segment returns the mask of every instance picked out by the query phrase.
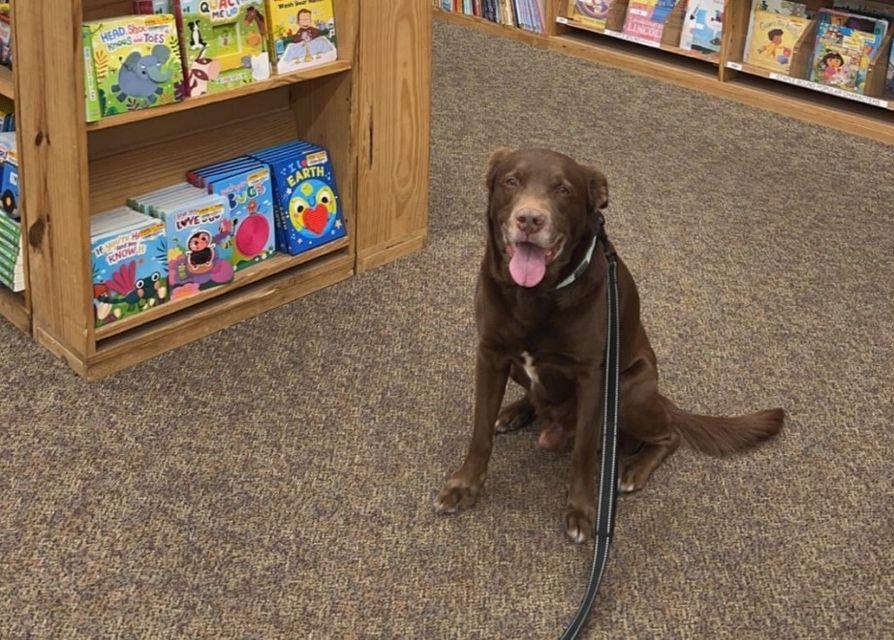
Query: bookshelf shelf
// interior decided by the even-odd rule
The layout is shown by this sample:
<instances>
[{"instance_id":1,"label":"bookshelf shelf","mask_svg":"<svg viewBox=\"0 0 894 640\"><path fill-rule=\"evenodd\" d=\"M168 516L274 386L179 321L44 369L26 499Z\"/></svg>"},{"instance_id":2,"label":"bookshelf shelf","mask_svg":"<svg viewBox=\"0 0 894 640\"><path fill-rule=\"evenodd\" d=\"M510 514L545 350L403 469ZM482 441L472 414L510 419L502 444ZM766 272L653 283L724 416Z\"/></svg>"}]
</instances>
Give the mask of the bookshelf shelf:
<instances>
[{"instance_id":1,"label":"bookshelf shelf","mask_svg":"<svg viewBox=\"0 0 894 640\"><path fill-rule=\"evenodd\" d=\"M88 380L103 377L422 248L427 234L430 92L430 6L415 0L332 0L338 32L338 60L312 69L279 76L244 88L108 118L92 124L85 123L81 22L130 13L131 0L60 0L52 2L14 3L15 76L24 216L28 296L0 293L0 312L30 332L35 340ZM328 149L338 184L348 237L298 256L278 255L236 274L234 281L183 300L168 302L104 327L95 328L89 235L91 215L122 205L128 197L183 181L187 170L295 139L309 140ZM406 136L406 122L418 123L419 131Z\"/></svg>"},{"instance_id":2,"label":"bookshelf shelf","mask_svg":"<svg viewBox=\"0 0 894 640\"><path fill-rule=\"evenodd\" d=\"M231 283L208 290L190 298L167 302L151 309L97 329L95 333L97 342L201 304L217 297L229 294L236 290L287 270L337 252L348 253L350 242L349 238L343 238L296 256L278 254L267 260L237 273Z\"/></svg>"},{"instance_id":3,"label":"bookshelf shelf","mask_svg":"<svg viewBox=\"0 0 894 640\"><path fill-rule=\"evenodd\" d=\"M139 110L105 118L87 125L87 131L95 131L117 127L186 111L259 93L348 71L353 67L350 61L340 60L313 68L281 75L273 75L270 79L241 87L230 91L185 99L181 102L151 109Z\"/></svg>"},{"instance_id":4,"label":"bookshelf shelf","mask_svg":"<svg viewBox=\"0 0 894 640\"><path fill-rule=\"evenodd\" d=\"M547 34L534 34L494 24L486 20L441 10L433 12L436 19L484 31L601 64L617 67L656 79L747 104L806 121L894 145L894 96L883 96L880 88L875 91L876 98L838 91L800 79L775 77L762 69L741 63L751 4L750 0L726 0L723 40L719 54L706 56L668 43L679 37L674 32L660 44L638 42L620 32L622 20L619 12L608 16L609 29L599 29L568 18L568 0L545 0ZM894 28L893 24L885 46L890 46ZM876 58L884 61L884 52Z\"/></svg>"},{"instance_id":5,"label":"bookshelf shelf","mask_svg":"<svg viewBox=\"0 0 894 640\"><path fill-rule=\"evenodd\" d=\"M10 99L15 99L15 93L14 76L12 70L6 67L0 67L0 95Z\"/></svg>"},{"instance_id":6,"label":"bookshelf shelf","mask_svg":"<svg viewBox=\"0 0 894 640\"><path fill-rule=\"evenodd\" d=\"M0 285L0 314L14 325L23 331L30 332L30 316L27 305L27 301L24 293L15 293L4 286Z\"/></svg>"}]
</instances>

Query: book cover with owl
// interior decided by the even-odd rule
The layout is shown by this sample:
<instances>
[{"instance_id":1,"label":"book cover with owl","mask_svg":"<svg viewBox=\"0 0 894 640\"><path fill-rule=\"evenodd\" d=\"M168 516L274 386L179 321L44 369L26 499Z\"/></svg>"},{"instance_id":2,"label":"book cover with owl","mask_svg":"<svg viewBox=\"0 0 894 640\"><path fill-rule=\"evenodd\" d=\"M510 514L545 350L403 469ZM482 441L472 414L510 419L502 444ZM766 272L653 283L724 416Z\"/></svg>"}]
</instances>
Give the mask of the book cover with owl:
<instances>
[{"instance_id":1,"label":"book cover with owl","mask_svg":"<svg viewBox=\"0 0 894 640\"><path fill-rule=\"evenodd\" d=\"M85 96L88 121L92 122L104 117L173 103L183 98L181 88L183 77L178 35L174 17L170 15L135 15L88 22L83 25L82 32L85 68Z\"/></svg>"},{"instance_id":2,"label":"book cover with owl","mask_svg":"<svg viewBox=\"0 0 894 640\"><path fill-rule=\"evenodd\" d=\"M308 68L334 61L338 59L335 19L331 0L267 0L269 27L269 48L277 73L281 74Z\"/></svg>"},{"instance_id":3,"label":"book cover with owl","mask_svg":"<svg viewBox=\"0 0 894 640\"><path fill-rule=\"evenodd\" d=\"M276 224L280 229L280 250L293 256L346 236L346 229L333 168L327 151L319 146L299 142L270 149L253 155L270 166L273 182Z\"/></svg>"},{"instance_id":4,"label":"book cover with owl","mask_svg":"<svg viewBox=\"0 0 894 640\"><path fill-rule=\"evenodd\" d=\"M180 40L187 94L191 97L224 91L268 79L271 73L269 57L267 53L267 24L265 0L174 0L175 12L180 33Z\"/></svg>"}]
</instances>

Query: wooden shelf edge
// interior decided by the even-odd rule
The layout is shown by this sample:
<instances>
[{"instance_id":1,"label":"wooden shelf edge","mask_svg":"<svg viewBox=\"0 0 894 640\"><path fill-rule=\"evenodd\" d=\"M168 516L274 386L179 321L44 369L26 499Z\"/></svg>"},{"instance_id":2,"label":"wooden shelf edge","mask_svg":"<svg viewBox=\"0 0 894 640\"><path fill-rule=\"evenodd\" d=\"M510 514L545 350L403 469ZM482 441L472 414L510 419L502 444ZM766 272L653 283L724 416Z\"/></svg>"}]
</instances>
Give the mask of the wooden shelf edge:
<instances>
[{"instance_id":1,"label":"wooden shelf edge","mask_svg":"<svg viewBox=\"0 0 894 640\"><path fill-rule=\"evenodd\" d=\"M626 38L623 33L598 28L566 18L557 19L557 23L567 27L584 31L619 40L633 43L647 48L656 49L684 57L708 63L715 66L719 66L719 61L720 57L719 53L711 54L705 54L695 50L689 50L676 46L660 43L644 43L635 38Z\"/></svg>"},{"instance_id":2,"label":"wooden shelf edge","mask_svg":"<svg viewBox=\"0 0 894 640\"><path fill-rule=\"evenodd\" d=\"M13 100L15 99L15 78L12 70L4 66L0 66L0 95Z\"/></svg>"},{"instance_id":3,"label":"wooden shelf edge","mask_svg":"<svg viewBox=\"0 0 894 640\"><path fill-rule=\"evenodd\" d=\"M484 31L537 46L546 47L549 39L547 35L526 31L522 29L492 22L483 18L456 13L434 8L432 12L435 18L446 22L464 26L472 25Z\"/></svg>"},{"instance_id":4,"label":"wooden shelf edge","mask_svg":"<svg viewBox=\"0 0 894 640\"><path fill-rule=\"evenodd\" d=\"M0 284L0 314L25 333L30 333L31 329L31 320L26 301L25 292L16 293Z\"/></svg>"},{"instance_id":5,"label":"wooden shelf edge","mask_svg":"<svg viewBox=\"0 0 894 640\"><path fill-rule=\"evenodd\" d=\"M253 317L345 280L354 275L354 256L347 252L327 256L255 283L227 296L220 297L198 307L189 309L159 326L144 326L100 344L95 354L85 363L70 363L76 371L92 382L151 358L222 330Z\"/></svg>"},{"instance_id":6,"label":"wooden shelf edge","mask_svg":"<svg viewBox=\"0 0 894 640\"><path fill-rule=\"evenodd\" d=\"M612 45L612 39L597 43L568 35L551 36L538 36L537 45L571 56L603 64L777 113L789 117L860 136L894 146L894 119L890 118L890 111L788 85L779 81L766 80L780 86L778 90L757 87L737 79L721 81L712 66L703 70L688 62L689 58L662 60L649 47L635 47L643 51L624 50ZM519 40L525 40L509 33L513 30L490 23L482 19L436 11L435 15L444 21ZM807 99L815 94L826 99L822 101ZM878 112L878 116L868 115L861 108ZM808 94L804 96L793 95L793 91Z\"/></svg>"},{"instance_id":7,"label":"wooden shelf edge","mask_svg":"<svg viewBox=\"0 0 894 640\"><path fill-rule=\"evenodd\" d=\"M427 231L423 231L396 242L388 243L371 247L358 254L357 259L357 273L365 273L422 250L425 246L427 241Z\"/></svg>"},{"instance_id":8,"label":"wooden shelf edge","mask_svg":"<svg viewBox=\"0 0 894 640\"><path fill-rule=\"evenodd\" d=\"M192 297L176 301L168 301L152 309L138 313L125 319L96 329L95 337L98 342L196 306L218 297L230 294L242 288L287 270L348 248L351 241L349 237L344 237L307 252L294 256L283 254L277 254L265 261L237 273L231 283L210 289Z\"/></svg>"},{"instance_id":9,"label":"wooden shelf edge","mask_svg":"<svg viewBox=\"0 0 894 640\"><path fill-rule=\"evenodd\" d=\"M178 113L229 100L307 81L346 72L352 69L352 62L344 60L339 60L316 67L281 75L274 75L268 80L247 85L233 90L186 99L181 102L154 108L135 111L108 117L86 125L88 132L97 131L121 126Z\"/></svg>"}]
</instances>

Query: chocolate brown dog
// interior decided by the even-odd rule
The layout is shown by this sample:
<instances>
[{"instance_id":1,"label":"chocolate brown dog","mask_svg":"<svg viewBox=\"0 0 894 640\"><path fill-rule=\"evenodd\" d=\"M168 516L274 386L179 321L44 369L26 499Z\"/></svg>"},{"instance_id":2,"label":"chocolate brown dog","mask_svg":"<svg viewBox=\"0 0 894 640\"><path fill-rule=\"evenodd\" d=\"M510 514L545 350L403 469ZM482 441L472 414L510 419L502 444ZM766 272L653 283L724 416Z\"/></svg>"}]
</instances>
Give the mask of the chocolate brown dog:
<instances>
[{"instance_id":1,"label":"chocolate brown dog","mask_svg":"<svg viewBox=\"0 0 894 640\"><path fill-rule=\"evenodd\" d=\"M479 341L476 366L476 397L472 437L464 463L448 480L433 504L439 513L450 513L474 503L484 483L495 431L509 431L525 426L535 415L547 423L538 442L546 448L557 448L574 439L564 522L568 535L578 543L589 538L594 521L597 450L603 415L607 259L596 237L600 230L601 212L608 204L607 178L597 169L583 166L567 156L541 149L514 150L498 150L491 158L488 173L488 240L475 296ZM745 449L780 432L785 414L780 408L737 417L709 417L685 413L659 393L657 363L640 319L640 302L633 278L619 257L618 273L620 302L620 426L624 449L633 452L624 459L620 475L620 491L629 492L643 488L653 470L685 440L690 446L710 454L722 454ZM528 390L525 398L499 411L509 377Z\"/></svg>"}]
</instances>

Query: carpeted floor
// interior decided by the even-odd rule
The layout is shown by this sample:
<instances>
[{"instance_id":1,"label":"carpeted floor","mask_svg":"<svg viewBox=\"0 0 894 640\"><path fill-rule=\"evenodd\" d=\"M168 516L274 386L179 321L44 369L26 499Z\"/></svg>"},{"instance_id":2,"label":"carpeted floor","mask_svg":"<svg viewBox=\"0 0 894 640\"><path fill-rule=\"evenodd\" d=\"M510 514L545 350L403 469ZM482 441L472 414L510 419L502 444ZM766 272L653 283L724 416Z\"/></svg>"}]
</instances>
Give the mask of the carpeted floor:
<instances>
[{"instance_id":1,"label":"carpeted floor","mask_svg":"<svg viewBox=\"0 0 894 640\"><path fill-rule=\"evenodd\" d=\"M894 149L634 76L445 25L436 25L431 244L424 252L248 322L97 384L88 386L6 323L0 323L0 377L4 386L0 436L0 637L441 638L555 638L577 603L591 550L567 542L560 528L567 457L538 451L531 431L499 439L484 497L473 511L451 518L435 517L429 504L435 490L460 459L469 428L474 345L471 298L482 243L483 163L495 145L547 145L604 166L611 182L610 232L639 282L647 325L663 368L663 389L682 406L700 411L735 412L781 404L791 417L779 440L747 455L719 461L682 450L658 471L647 490L621 501L614 558L589 631L596 638L883 638L894 628L894 472L891 464L894 373Z\"/></svg>"}]
</instances>

